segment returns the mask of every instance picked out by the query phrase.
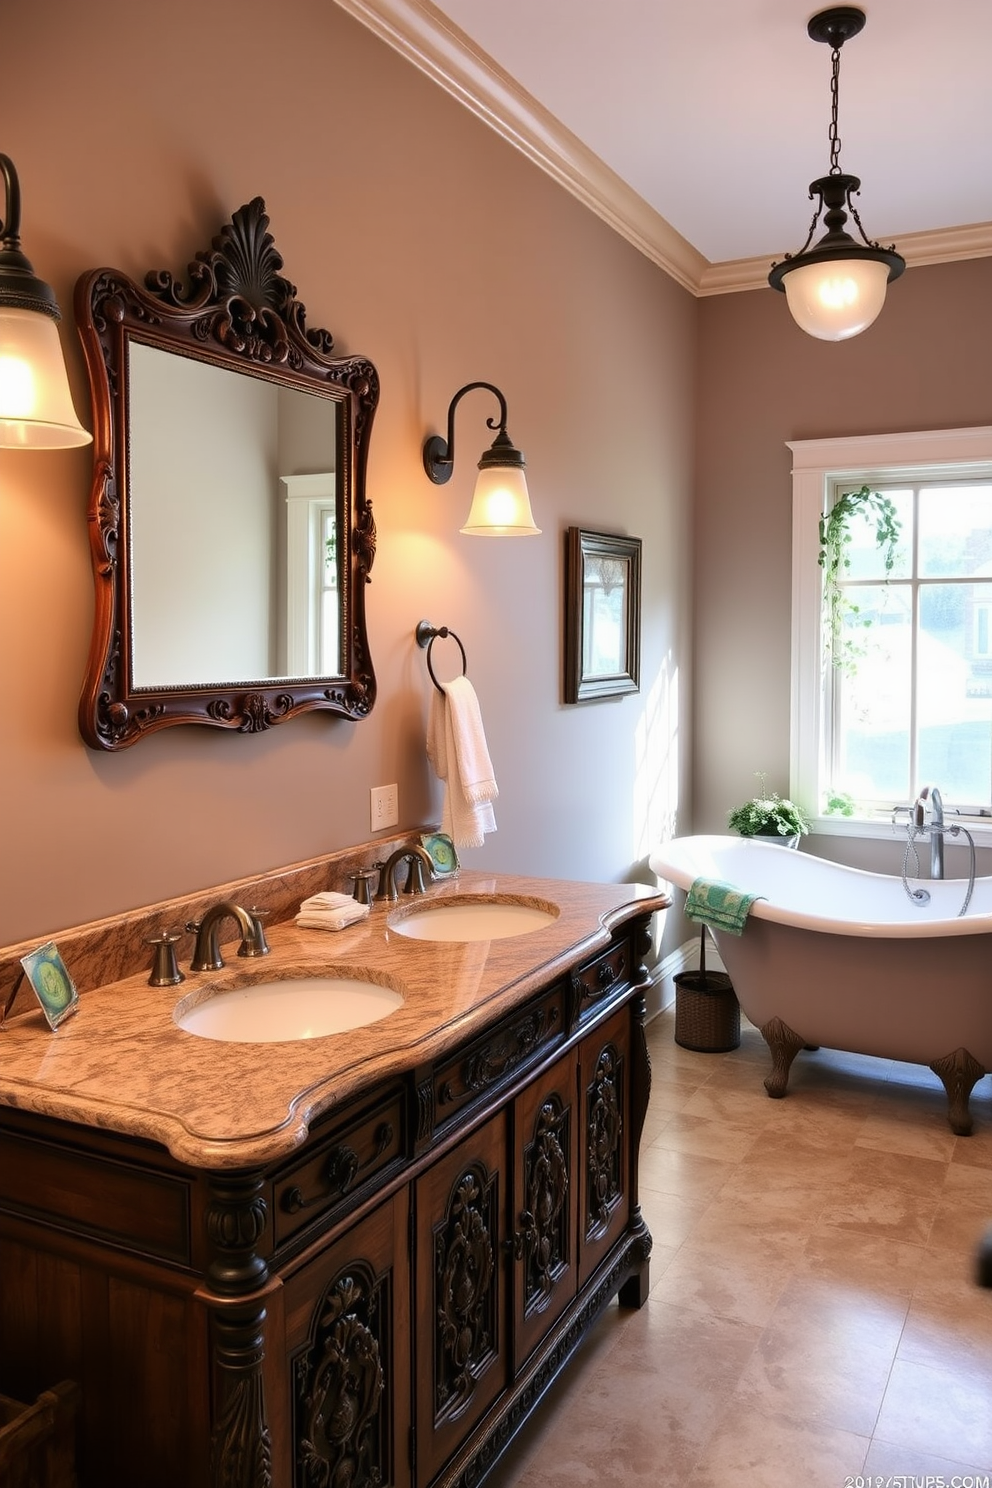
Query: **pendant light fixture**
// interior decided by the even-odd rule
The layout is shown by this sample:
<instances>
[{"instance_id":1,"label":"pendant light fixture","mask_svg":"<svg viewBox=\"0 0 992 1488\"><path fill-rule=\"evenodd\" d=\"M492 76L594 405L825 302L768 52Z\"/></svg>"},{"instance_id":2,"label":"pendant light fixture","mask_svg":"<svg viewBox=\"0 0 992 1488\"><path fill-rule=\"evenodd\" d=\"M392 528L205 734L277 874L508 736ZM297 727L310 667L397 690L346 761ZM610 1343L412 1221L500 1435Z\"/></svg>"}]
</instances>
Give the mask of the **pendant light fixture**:
<instances>
[{"instance_id":1,"label":"pendant light fixture","mask_svg":"<svg viewBox=\"0 0 992 1488\"><path fill-rule=\"evenodd\" d=\"M803 330L822 340L840 341L860 333L874 321L882 308L888 283L904 272L905 262L892 246L885 248L867 238L851 198L860 191L861 179L841 171L838 102L841 46L864 28L865 12L853 7L836 7L814 15L806 28L812 40L830 45L832 53L830 148L830 173L810 183L809 198L818 200L807 239L798 254L788 255L773 266L768 280L772 288L785 292L792 317ZM810 245L822 213L827 232L811 249ZM860 243L844 228L849 212L862 238Z\"/></svg>"},{"instance_id":2,"label":"pendant light fixture","mask_svg":"<svg viewBox=\"0 0 992 1488\"><path fill-rule=\"evenodd\" d=\"M472 382L459 389L450 402L447 419L447 437L430 436L423 445L423 460L426 473L434 484L444 484L450 479L454 465L454 415L457 404L466 393L483 388L497 396L500 408L499 422L490 417L486 422L490 430L499 429L490 448L483 452L478 463L479 470L471 508L465 524L460 530L463 534L489 537L541 535L532 516L523 453L513 445L507 431L507 407L505 398L499 389L489 382Z\"/></svg>"},{"instance_id":3,"label":"pendant light fixture","mask_svg":"<svg viewBox=\"0 0 992 1488\"><path fill-rule=\"evenodd\" d=\"M0 170L5 186L4 216L0 226L0 448L62 448L88 444L92 437L80 424L74 409L57 326L61 316L52 287L37 278L20 245L20 191L16 171L8 156L0 154Z\"/></svg>"}]
</instances>

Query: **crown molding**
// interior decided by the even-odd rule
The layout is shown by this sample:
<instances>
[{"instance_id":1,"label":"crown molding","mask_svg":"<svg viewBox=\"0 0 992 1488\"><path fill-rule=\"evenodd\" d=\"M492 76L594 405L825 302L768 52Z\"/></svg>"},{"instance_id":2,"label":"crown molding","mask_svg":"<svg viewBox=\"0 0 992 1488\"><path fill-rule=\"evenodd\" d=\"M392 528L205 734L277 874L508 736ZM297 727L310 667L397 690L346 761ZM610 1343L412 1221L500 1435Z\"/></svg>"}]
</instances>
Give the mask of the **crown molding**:
<instances>
[{"instance_id":1,"label":"crown molding","mask_svg":"<svg viewBox=\"0 0 992 1488\"><path fill-rule=\"evenodd\" d=\"M438 84L694 295L708 261L627 184L427 0L336 0L337 4Z\"/></svg>"},{"instance_id":2,"label":"crown molding","mask_svg":"<svg viewBox=\"0 0 992 1488\"><path fill-rule=\"evenodd\" d=\"M918 232L901 236L895 246L909 268L992 256L992 222ZM767 287L772 260L766 256L707 264L693 292L702 297Z\"/></svg>"},{"instance_id":3,"label":"crown molding","mask_svg":"<svg viewBox=\"0 0 992 1488\"><path fill-rule=\"evenodd\" d=\"M692 294L701 297L767 287L771 261L767 256L711 263L626 183L428 0L335 0L339 6L445 90ZM903 235L896 246L910 267L992 256L992 222Z\"/></svg>"}]
</instances>

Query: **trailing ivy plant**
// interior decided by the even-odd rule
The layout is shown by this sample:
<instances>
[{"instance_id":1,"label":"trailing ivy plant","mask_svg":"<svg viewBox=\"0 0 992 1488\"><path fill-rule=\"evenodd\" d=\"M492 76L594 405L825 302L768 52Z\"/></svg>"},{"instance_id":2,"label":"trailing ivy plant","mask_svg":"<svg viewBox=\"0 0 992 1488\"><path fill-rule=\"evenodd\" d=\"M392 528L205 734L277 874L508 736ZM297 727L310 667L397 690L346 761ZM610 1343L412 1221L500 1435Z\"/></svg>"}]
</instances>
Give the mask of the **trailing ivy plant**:
<instances>
[{"instance_id":1,"label":"trailing ivy plant","mask_svg":"<svg viewBox=\"0 0 992 1488\"><path fill-rule=\"evenodd\" d=\"M859 607L840 583L850 566L848 547L852 539L850 526L853 519L862 516L875 522L876 544L881 551L886 576L893 570L901 526L894 503L886 496L864 485L858 490L842 494L819 523L820 550L817 561L824 571L823 601L830 655L834 666L852 669L860 652L855 643L843 637L846 617L858 615Z\"/></svg>"}]
</instances>

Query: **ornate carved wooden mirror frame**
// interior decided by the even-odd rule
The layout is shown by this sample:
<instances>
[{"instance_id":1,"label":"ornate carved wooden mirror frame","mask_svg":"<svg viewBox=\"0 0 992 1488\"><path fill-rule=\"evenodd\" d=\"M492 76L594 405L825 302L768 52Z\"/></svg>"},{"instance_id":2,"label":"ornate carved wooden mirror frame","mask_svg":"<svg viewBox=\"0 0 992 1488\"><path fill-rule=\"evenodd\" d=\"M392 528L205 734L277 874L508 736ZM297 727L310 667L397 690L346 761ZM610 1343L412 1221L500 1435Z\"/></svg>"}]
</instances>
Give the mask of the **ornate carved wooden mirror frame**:
<instances>
[{"instance_id":1,"label":"ornate carved wooden mirror frame","mask_svg":"<svg viewBox=\"0 0 992 1488\"><path fill-rule=\"evenodd\" d=\"M332 356L333 340L326 330L305 328L305 311L292 284L279 273L284 264L270 236L263 200L257 198L242 208L189 266L187 287L164 271L148 273L143 289L117 270L101 269L83 275L76 287L76 316L88 366L94 405L94 470L88 517L95 586L95 624L79 710L79 728L88 746L110 751L126 748L160 727L192 723L256 733L308 710L323 709L358 720L370 713L376 690L366 630L364 592L375 555L375 526L365 487L368 445L379 392L377 370L365 358ZM135 343L328 399L336 438L336 549L340 671L332 676L283 676L146 686L134 682L131 453L131 349ZM176 605L182 604L182 573L175 574Z\"/></svg>"}]
</instances>

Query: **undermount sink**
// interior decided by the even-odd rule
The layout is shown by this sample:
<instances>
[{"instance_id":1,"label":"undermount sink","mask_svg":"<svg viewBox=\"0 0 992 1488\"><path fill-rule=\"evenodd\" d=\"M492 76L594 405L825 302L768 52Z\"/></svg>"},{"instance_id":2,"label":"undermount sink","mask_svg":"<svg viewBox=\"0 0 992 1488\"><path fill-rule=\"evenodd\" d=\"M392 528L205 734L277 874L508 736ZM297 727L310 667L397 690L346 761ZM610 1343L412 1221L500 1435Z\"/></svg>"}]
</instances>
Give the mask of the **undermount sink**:
<instances>
[{"instance_id":1,"label":"undermount sink","mask_svg":"<svg viewBox=\"0 0 992 1488\"><path fill-rule=\"evenodd\" d=\"M389 927L400 935L415 939L439 942L473 942L507 938L529 933L552 924L558 917L557 907L538 900L477 900L468 897L447 899L390 916Z\"/></svg>"},{"instance_id":2,"label":"undermount sink","mask_svg":"<svg viewBox=\"0 0 992 1488\"><path fill-rule=\"evenodd\" d=\"M404 1003L403 995L389 987L355 977L327 975L265 981L226 991L219 991L185 1011L180 1002L173 1019L184 1031L206 1039L247 1043L275 1043L316 1038L364 1027L386 1018Z\"/></svg>"}]
</instances>

